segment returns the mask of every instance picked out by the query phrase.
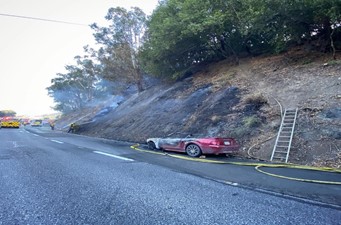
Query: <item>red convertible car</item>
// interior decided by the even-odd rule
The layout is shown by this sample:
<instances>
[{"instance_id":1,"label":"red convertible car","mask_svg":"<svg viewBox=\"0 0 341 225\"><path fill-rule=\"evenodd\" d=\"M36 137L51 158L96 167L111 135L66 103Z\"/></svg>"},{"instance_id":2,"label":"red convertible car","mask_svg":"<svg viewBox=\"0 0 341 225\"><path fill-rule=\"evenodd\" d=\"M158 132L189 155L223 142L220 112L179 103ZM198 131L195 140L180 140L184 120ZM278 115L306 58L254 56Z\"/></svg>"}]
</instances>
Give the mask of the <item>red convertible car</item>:
<instances>
[{"instance_id":1,"label":"red convertible car","mask_svg":"<svg viewBox=\"0 0 341 225\"><path fill-rule=\"evenodd\" d=\"M156 149L161 149L169 151L186 152L189 156L194 157L198 157L203 154L226 154L235 152L239 150L239 146L236 141L232 138L226 138L209 137L205 138L151 138L147 139L148 148L153 150Z\"/></svg>"}]
</instances>

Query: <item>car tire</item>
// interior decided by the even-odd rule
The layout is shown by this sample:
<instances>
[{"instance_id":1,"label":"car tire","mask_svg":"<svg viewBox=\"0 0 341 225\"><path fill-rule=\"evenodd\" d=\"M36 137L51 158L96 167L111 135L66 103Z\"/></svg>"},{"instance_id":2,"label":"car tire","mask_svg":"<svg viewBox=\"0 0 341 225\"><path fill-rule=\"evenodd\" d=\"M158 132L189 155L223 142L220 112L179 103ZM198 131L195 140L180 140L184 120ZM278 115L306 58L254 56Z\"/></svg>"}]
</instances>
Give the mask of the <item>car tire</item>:
<instances>
[{"instance_id":1,"label":"car tire","mask_svg":"<svg viewBox=\"0 0 341 225\"><path fill-rule=\"evenodd\" d=\"M156 146L154 142L153 141L149 141L148 144L148 149L152 150L156 150Z\"/></svg>"},{"instance_id":2,"label":"car tire","mask_svg":"<svg viewBox=\"0 0 341 225\"><path fill-rule=\"evenodd\" d=\"M191 156L192 157L199 157L202 153L202 152L199 146L195 144L190 144L186 147L186 151L187 155Z\"/></svg>"}]
</instances>

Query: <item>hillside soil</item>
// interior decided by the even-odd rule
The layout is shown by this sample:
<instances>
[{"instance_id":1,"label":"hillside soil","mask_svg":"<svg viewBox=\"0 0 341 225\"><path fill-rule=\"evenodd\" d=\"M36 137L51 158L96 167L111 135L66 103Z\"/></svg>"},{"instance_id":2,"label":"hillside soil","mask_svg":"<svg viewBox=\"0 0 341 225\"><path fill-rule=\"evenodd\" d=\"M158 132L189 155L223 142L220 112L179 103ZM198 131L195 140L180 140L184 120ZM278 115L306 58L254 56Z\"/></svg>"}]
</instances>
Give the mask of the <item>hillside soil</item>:
<instances>
[{"instance_id":1,"label":"hillside soil","mask_svg":"<svg viewBox=\"0 0 341 225\"><path fill-rule=\"evenodd\" d=\"M330 55L313 52L307 52L303 49L297 48L289 52L274 56L265 56L241 59L239 65L231 64L229 60L223 61L205 66L192 76L175 83L150 85L146 90L138 94L134 94L118 105L110 100L84 110L63 116L56 124L56 128L66 132L70 123L75 122L80 126L76 133L80 134L130 142L145 143L146 139L152 137L184 137L190 134L200 137L209 136L235 137L241 146L240 157L244 157L269 160L272 152L281 119L281 114L285 108L298 108L298 115L289 162L298 164L341 168L341 55L337 55L337 60L332 61Z\"/></svg>"}]
</instances>

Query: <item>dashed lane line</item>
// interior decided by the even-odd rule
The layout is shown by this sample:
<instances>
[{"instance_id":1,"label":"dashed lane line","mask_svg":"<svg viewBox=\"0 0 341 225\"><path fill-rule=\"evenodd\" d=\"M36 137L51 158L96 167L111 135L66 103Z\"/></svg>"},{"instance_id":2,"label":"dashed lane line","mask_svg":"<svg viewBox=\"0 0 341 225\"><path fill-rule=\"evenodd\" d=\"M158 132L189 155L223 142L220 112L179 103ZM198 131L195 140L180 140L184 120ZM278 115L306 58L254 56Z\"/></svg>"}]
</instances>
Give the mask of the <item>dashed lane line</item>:
<instances>
[{"instance_id":1,"label":"dashed lane line","mask_svg":"<svg viewBox=\"0 0 341 225\"><path fill-rule=\"evenodd\" d=\"M56 142L57 143L62 144L65 143L57 140L55 140L51 139L52 142Z\"/></svg>"},{"instance_id":2,"label":"dashed lane line","mask_svg":"<svg viewBox=\"0 0 341 225\"><path fill-rule=\"evenodd\" d=\"M99 151L92 151L95 153L111 157L127 161L135 161L132 159L123 157L107 153Z\"/></svg>"}]
</instances>

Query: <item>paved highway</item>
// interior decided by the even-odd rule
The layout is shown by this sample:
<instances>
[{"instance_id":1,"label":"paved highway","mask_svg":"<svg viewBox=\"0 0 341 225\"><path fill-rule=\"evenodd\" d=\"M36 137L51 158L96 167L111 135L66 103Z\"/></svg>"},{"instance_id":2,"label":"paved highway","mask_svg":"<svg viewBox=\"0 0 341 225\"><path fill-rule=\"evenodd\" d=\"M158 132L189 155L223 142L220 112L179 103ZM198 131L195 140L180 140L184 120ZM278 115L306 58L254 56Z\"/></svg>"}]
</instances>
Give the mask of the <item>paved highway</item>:
<instances>
[{"instance_id":1,"label":"paved highway","mask_svg":"<svg viewBox=\"0 0 341 225\"><path fill-rule=\"evenodd\" d=\"M274 178L255 172L253 168L228 165L215 165L186 161L165 156L139 152L131 149L129 144L108 142L103 140L50 131L44 128L35 128L21 129L0 129L0 224L149 224L309 224L341 224L340 186L334 185L324 185L303 183ZM309 193L309 189L315 189L312 195L302 195L303 191ZM321 191L322 198L318 198L319 186Z\"/></svg>"}]
</instances>

